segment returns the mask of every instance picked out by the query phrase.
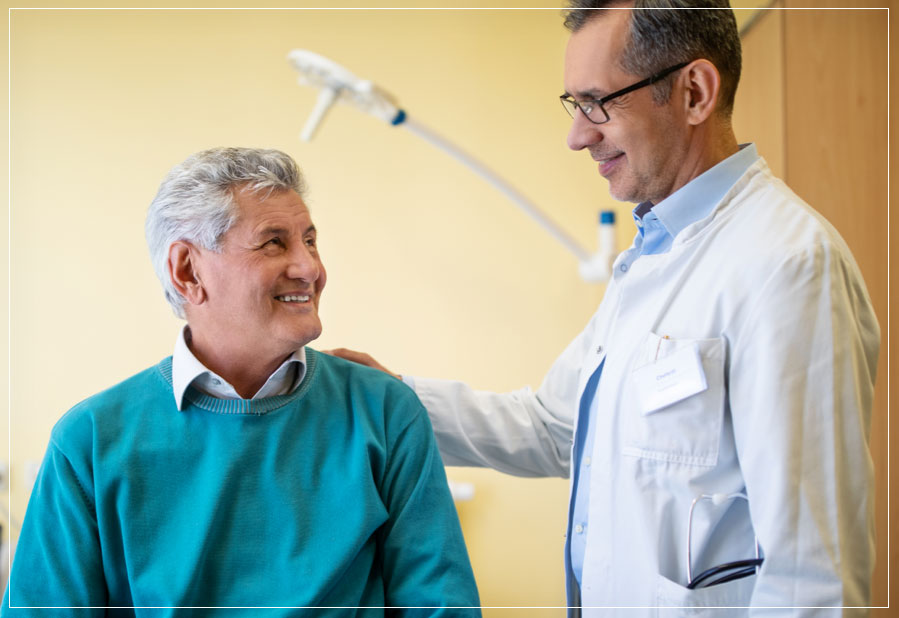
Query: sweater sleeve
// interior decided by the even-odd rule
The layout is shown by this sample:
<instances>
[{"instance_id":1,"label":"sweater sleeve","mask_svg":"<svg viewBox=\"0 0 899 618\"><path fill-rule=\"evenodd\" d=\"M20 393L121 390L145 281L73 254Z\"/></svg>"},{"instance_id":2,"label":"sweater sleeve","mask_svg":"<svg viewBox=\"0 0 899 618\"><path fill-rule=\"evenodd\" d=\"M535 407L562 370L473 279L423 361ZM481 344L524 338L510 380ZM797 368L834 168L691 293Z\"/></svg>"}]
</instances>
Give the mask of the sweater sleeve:
<instances>
[{"instance_id":1,"label":"sweater sleeve","mask_svg":"<svg viewBox=\"0 0 899 618\"><path fill-rule=\"evenodd\" d=\"M426 412L409 391L399 406L413 412L412 419L393 434L388 429L389 451L381 491L383 500L388 512L388 519L379 531L379 544L385 590L385 605L396 609L388 610L388 615L405 616L480 617L478 594L457 515L447 483L445 473ZM392 410L394 416L408 418L409 414L397 414L398 410Z\"/></svg>"},{"instance_id":2,"label":"sweater sleeve","mask_svg":"<svg viewBox=\"0 0 899 618\"><path fill-rule=\"evenodd\" d=\"M12 565L10 578L0 613L3 617L46 616L104 616L108 597L103 571L97 521L89 480L78 474L70 459L51 440L33 489Z\"/></svg>"}]
</instances>

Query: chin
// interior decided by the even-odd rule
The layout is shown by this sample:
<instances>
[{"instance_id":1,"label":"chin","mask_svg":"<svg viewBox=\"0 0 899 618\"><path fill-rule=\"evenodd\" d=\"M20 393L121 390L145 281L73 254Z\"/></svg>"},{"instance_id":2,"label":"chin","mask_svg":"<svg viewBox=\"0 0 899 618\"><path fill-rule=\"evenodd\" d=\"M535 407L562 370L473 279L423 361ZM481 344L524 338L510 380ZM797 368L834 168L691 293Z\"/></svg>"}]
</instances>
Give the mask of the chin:
<instances>
[{"instance_id":1,"label":"chin","mask_svg":"<svg viewBox=\"0 0 899 618\"><path fill-rule=\"evenodd\" d=\"M294 339L297 343L297 349L306 345L319 338L322 332L322 328L320 324L315 327L311 327L300 332Z\"/></svg>"},{"instance_id":2,"label":"chin","mask_svg":"<svg viewBox=\"0 0 899 618\"><path fill-rule=\"evenodd\" d=\"M610 186L610 194L616 201L625 202L636 204L640 204L651 199L645 195L641 195L639 192L639 188L628 188L624 190L617 190Z\"/></svg>"},{"instance_id":3,"label":"chin","mask_svg":"<svg viewBox=\"0 0 899 618\"><path fill-rule=\"evenodd\" d=\"M609 193L612 198L618 201L625 202L632 202L633 199L634 187L625 186L624 183L616 183L613 181L609 181Z\"/></svg>"},{"instance_id":4,"label":"chin","mask_svg":"<svg viewBox=\"0 0 899 618\"><path fill-rule=\"evenodd\" d=\"M610 194L612 198L616 200L621 202L625 202L637 204L642 201L631 193L626 193L612 189L610 187Z\"/></svg>"},{"instance_id":5,"label":"chin","mask_svg":"<svg viewBox=\"0 0 899 618\"><path fill-rule=\"evenodd\" d=\"M322 334L322 325L317 321L314 323L308 323L301 325L294 324L286 327L282 326L274 335L285 346L291 348L290 352L293 352L317 339Z\"/></svg>"}]
</instances>

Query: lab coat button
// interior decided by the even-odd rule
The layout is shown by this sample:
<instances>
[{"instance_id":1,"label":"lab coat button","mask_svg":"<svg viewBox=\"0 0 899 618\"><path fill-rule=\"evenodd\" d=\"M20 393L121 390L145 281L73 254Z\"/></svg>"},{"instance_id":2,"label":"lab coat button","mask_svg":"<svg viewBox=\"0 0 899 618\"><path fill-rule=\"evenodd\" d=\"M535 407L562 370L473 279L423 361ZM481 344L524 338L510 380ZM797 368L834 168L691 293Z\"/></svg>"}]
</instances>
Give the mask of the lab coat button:
<instances>
[{"instance_id":1,"label":"lab coat button","mask_svg":"<svg viewBox=\"0 0 899 618\"><path fill-rule=\"evenodd\" d=\"M575 531L579 534L583 533L584 528L582 525L579 524L575 526Z\"/></svg>"},{"instance_id":2,"label":"lab coat button","mask_svg":"<svg viewBox=\"0 0 899 618\"><path fill-rule=\"evenodd\" d=\"M597 355L602 354L603 350L603 346L601 345L599 345L596 350L596 353Z\"/></svg>"},{"instance_id":3,"label":"lab coat button","mask_svg":"<svg viewBox=\"0 0 899 618\"><path fill-rule=\"evenodd\" d=\"M590 466L592 461L591 457L588 456L584 458L584 465L588 467Z\"/></svg>"},{"instance_id":4,"label":"lab coat button","mask_svg":"<svg viewBox=\"0 0 899 618\"><path fill-rule=\"evenodd\" d=\"M217 385L218 386L222 384L221 380L220 380L216 378L212 380L213 384Z\"/></svg>"},{"instance_id":5,"label":"lab coat button","mask_svg":"<svg viewBox=\"0 0 899 618\"><path fill-rule=\"evenodd\" d=\"M626 263L622 263L620 266L620 271L623 272L627 272L628 268L628 266Z\"/></svg>"}]
</instances>

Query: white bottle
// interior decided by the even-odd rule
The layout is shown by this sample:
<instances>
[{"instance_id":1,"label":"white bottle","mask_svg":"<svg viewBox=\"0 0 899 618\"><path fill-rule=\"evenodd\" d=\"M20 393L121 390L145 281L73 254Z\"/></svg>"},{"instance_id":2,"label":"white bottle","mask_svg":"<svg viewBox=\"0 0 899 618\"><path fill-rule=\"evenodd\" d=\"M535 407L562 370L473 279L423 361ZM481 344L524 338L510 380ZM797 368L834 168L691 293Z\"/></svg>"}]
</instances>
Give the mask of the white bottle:
<instances>
[{"instance_id":1,"label":"white bottle","mask_svg":"<svg viewBox=\"0 0 899 618\"><path fill-rule=\"evenodd\" d=\"M611 210L604 210L599 212L599 221L597 238L598 242L597 250L590 259L580 264L580 274L586 281L594 283L602 283L607 281L610 277L612 265L618 253L617 248L615 228L615 213Z\"/></svg>"}]
</instances>

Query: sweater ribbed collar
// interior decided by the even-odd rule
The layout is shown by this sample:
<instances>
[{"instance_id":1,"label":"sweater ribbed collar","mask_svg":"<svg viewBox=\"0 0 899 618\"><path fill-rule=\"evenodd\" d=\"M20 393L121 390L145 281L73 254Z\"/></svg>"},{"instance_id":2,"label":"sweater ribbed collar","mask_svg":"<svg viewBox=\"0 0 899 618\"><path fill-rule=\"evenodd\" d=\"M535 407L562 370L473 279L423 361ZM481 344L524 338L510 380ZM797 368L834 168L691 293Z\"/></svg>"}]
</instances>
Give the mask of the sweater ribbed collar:
<instances>
[{"instance_id":1,"label":"sweater ribbed collar","mask_svg":"<svg viewBox=\"0 0 899 618\"><path fill-rule=\"evenodd\" d=\"M258 416L267 414L303 397L309 389L314 380L319 353L307 347L306 352L306 368L305 375L297 388L288 394L256 399L221 399L204 394L189 385L184 393L183 411L187 411L194 407L218 414L229 414ZM158 365L158 369L168 384L172 388L172 356L162 360Z\"/></svg>"}]
</instances>

